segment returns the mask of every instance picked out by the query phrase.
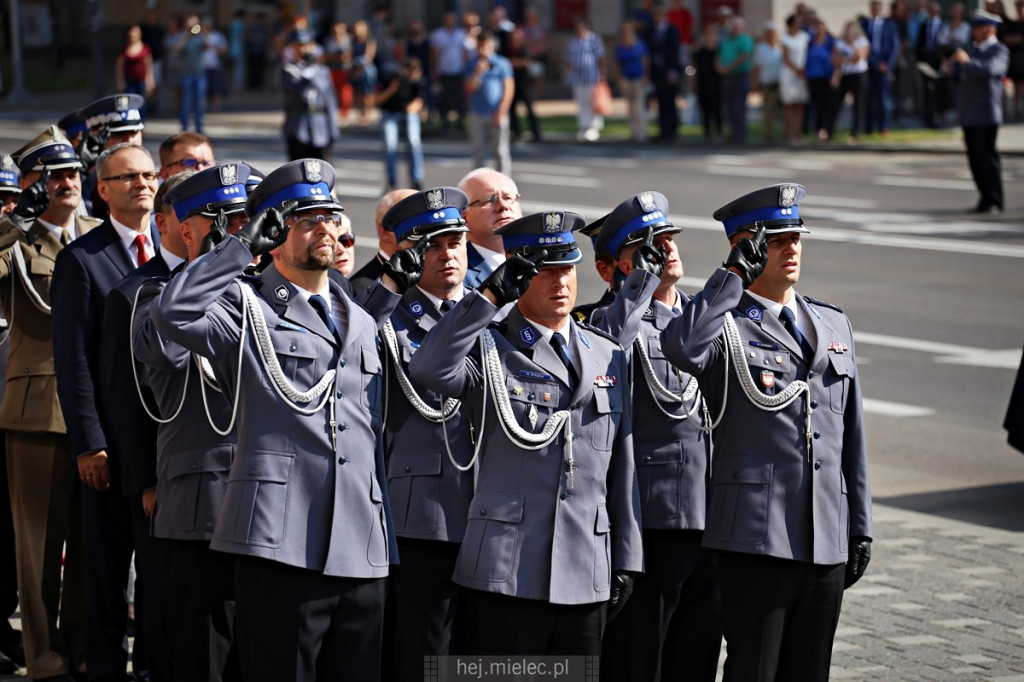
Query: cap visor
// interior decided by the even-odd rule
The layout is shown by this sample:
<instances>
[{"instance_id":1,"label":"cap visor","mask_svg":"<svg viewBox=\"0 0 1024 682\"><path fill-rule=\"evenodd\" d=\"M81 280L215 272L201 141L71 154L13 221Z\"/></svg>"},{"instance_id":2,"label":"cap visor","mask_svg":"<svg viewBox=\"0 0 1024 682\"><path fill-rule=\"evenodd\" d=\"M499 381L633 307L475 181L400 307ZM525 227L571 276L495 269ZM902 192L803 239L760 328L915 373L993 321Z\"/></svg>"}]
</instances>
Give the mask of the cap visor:
<instances>
[{"instance_id":1,"label":"cap visor","mask_svg":"<svg viewBox=\"0 0 1024 682\"><path fill-rule=\"evenodd\" d=\"M577 248L572 248L571 250L554 253L551 254L538 264L540 267L553 266L562 266L575 265L583 261L583 253Z\"/></svg>"}]
</instances>

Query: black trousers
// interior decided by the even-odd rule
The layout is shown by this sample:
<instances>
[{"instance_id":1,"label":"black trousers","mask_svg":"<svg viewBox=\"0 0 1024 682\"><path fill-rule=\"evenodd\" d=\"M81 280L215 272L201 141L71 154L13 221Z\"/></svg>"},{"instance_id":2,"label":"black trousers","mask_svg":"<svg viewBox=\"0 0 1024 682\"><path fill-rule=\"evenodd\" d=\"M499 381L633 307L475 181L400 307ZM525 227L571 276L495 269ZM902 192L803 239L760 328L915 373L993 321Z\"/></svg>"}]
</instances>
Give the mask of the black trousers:
<instances>
[{"instance_id":1,"label":"black trousers","mask_svg":"<svg viewBox=\"0 0 1024 682\"><path fill-rule=\"evenodd\" d=\"M828 680L833 642L842 603L845 565L824 566L757 555L720 551L717 557L723 616L723 630L727 645L724 682L765 682L797 680L811 682Z\"/></svg>"},{"instance_id":2,"label":"black trousers","mask_svg":"<svg viewBox=\"0 0 1024 682\"><path fill-rule=\"evenodd\" d=\"M109 489L99 492L86 485L82 485L82 506L86 561L85 581L86 589L86 664L89 681L104 679L126 680L127 655L127 613L126 588L134 546L132 528L131 501L120 492L120 482L116 462L111 468L111 484ZM144 637L137 632L133 652L133 669L144 670Z\"/></svg>"},{"instance_id":3,"label":"black trousers","mask_svg":"<svg viewBox=\"0 0 1024 682\"><path fill-rule=\"evenodd\" d=\"M524 655L529 656L552 655L573 655L596 656L600 654L602 634L605 626L606 602L577 605L562 605L540 600L525 599L490 593L472 589L464 589L463 597L469 604L475 626L479 655Z\"/></svg>"},{"instance_id":4,"label":"black trousers","mask_svg":"<svg viewBox=\"0 0 1024 682\"><path fill-rule=\"evenodd\" d=\"M287 153L290 161L306 158L312 158L324 160L330 163L331 153L331 146L323 147L319 147L303 143L293 136L288 136L286 139Z\"/></svg>"},{"instance_id":5,"label":"black trousers","mask_svg":"<svg viewBox=\"0 0 1024 682\"><path fill-rule=\"evenodd\" d=\"M168 576L163 548L163 541L151 535L151 519L145 515L140 494L131 498L132 529L135 552L135 567L136 571L134 608L136 634L132 653L133 671L146 670L152 682L166 682L170 680L170 666L165 596L164 588Z\"/></svg>"},{"instance_id":6,"label":"black trousers","mask_svg":"<svg viewBox=\"0 0 1024 682\"><path fill-rule=\"evenodd\" d=\"M401 538L397 539L401 564L392 568L389 578L388 615L385 625L384 652L393 660L393 672L389 661L385 662L386 678L391 677L399 682L419 679L423 677L424 656L448 655L455 652L452 647L461 588L452 581L459 549L459 543Z\"/></svg>"},{"instance_id":7,"label":"black trousers","mask_svg":"<svg viewBox=\"0 0 1024 682\"><path fill-rule=\"evenodd\" d=\"M679 123L678 110L676 100L678 89L678 84L669 81L666 74L655 71L651 76L654 83L658 110L659 138L667 140L676 138Z\"/></svg>"},{"instance_id":8,"label":"black trousers","mask_svg":"<svg viewBox=\"0 0 1024 682\"><path fill-rule=\"evenodd\" d=\"M226 682L241 680L237 650L233 647L235 614L234 585L235 555L211 551L208 541L174 540L161 540L166 569L166 597L173 599L173 607L166 610L171 679L175 682Z\"/></svg>"},{"instance_id":9,"label":"black trousers","mask_svg":"<svg viewBox=\"0 0 1024 682\"><path fill-rule=\"evenodd\" d=\"M517 72L515 76L515 87L510 114L510 131L514 137L518 139L522 130L518 114L518 104L522 103L525 107L527 120L532 134L532 138L534 142L540 141L541 137L539 121L534 111L534 103L535 99L533 79L526 72L521 73Z\"/></svg>"},{"instance_id":10,"label":"black trousers","mask_svg":"<svg viewBox=\"0 0 1024 682\"><path fill-rule=\"evenodd\" d=\"M0 641L7 641L17 637L8 620L18 608L18 593L15 540L6 461L6 440L0 431Z\"/></svg>"},{"instance_id":11,"label":"black trousers","mask_svg":"<svg viewBox=\"0 0 1024 682\"><path fill-rule=\"evenodd\" d=\"M330 680L334 682L374 682L380 679L381 636L387 579L365 579L330 577L318 572L253 557L238 556L235 563L236 635L243 679L247 682L311 682L315 680Z\"/></svg>"},{"instance_id":12,"label":"black trousers","mask_svg":"<svg viewBox=\"0 0 1024 682\"><path fill-rule=\"evenodd\" d=\"M703 534L699 531L645 529L643 537L645 572L637 576L633 593L618 616L609 623L604 635L601 660L601 678L621 682L649 682L682 680L715 682L722 640L721 613L715 553L700 546Z\"/></svg>"},{"instance_id":13,"label":"black trousers","mask_svg":"<svg viewBox=\"0 0 1024 682\"><path fill-rule=\"evenodd\" d=\"M1004 198L1001 174L1001 162L996 145L998 125L962 127L970 169L975 183L980 193L978 208L984 210L993 207L1004 209Z\"/></svg>"}]
</instances>

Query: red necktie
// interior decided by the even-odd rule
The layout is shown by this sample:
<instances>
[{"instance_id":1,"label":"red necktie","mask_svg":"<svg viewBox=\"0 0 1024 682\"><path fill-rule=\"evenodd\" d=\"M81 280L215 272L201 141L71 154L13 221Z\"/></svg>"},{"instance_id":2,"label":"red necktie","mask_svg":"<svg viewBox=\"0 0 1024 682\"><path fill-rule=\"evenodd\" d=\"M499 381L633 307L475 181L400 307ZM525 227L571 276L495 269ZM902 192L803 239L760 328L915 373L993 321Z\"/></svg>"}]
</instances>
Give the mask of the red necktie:
<instances>
[{"instance_id":1,"label":"red necktie","mask_svg":"<svg viewBox=\"0 0 1024 682\"><path fill-rule=\"evenodd\" d=\"M140 266L145 264L150 258L146 249L146 240L144 234L139 234L132 243L137 252L137 264Z\"/></svg>"}]
</instances>

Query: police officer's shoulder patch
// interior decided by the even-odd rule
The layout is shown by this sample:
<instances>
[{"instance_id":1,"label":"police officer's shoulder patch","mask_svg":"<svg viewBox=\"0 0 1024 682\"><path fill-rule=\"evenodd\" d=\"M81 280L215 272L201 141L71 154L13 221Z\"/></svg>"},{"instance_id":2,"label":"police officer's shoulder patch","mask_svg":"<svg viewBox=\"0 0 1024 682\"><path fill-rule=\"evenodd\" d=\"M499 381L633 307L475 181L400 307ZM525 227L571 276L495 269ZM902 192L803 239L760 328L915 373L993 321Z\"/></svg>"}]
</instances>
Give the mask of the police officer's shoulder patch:
<instances>
[{"instance_id":1,"label":"police officer's shoulder patch","mask_svg":"<svg viewBox=\"0 0 1024 682\"><path fill-rule=\"evenodd\" d=\"M594 335L607 339L617 345L619 345L618 339L609 333L603 330L584 322L577 322L577 325L581 328Z\"/></svg>"},{"instance_id":2,"label":"police officer's shoulder patch","mask_svg":"<svg viewBox=\"0 0 1024 682\"><path fill-rule=\"evenodd\" d=\"M834 304L816 299L811 297L803 296L804 300L808 303L829 308L837 311L843 313L843 309Z\"/></svg>"}]
</instances>

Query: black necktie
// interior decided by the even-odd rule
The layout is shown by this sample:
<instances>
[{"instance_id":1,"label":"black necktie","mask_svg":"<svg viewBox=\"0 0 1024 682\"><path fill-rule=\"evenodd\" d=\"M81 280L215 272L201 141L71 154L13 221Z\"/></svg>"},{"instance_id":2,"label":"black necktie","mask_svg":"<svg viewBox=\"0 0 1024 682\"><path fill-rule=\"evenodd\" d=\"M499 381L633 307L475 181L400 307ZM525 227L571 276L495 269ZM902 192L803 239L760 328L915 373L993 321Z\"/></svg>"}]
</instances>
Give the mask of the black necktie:
<instances>
[{"instance_id":1,"label":"black necktie","mask_svg":"<svg viewBox=\"0 0 1024 682\"><path fill-rule=\"evenodd\" d=\"M319 295L311 295L309 298L309 304L315 309L319 316L338 343L341 343L340 333L334 320L327 308L327 304L324 298Z\"/></svg>"},{"instance_id":2,"label":"black necktie","mask_svg":"<svg viewBox=\"0 0 1024 682\"><path fill-rule=\"evenodd\" d=\"M805 361L810 364L814 354L814 350L795 322L795 316L790 308L783 306L780 316L782 324L799 345Z\"/></svg>"},{"instance_id":3,"label":"black necktie","mask_svg":"<svg viewBox=\"0 0 1024 682\"><path fill-rule=\"evenodd\" d=\"M443 300L440 305L440 312L443 314L449 311L455 306L455 302L451 300Z\"/></svg>"},{"instance_id":4,"label":"black necktie","mask_svg":"<svg viewBox=\"0 0 1024 682\"><path fill-rule=\"evenodd\" d=\"M570 357L567 351L565 338L559 333L554 333L551 338L550 342L556 353L561 361L565 366L569 375L572 386L578 385L579 380Z\"/></svg>"}]
</instances>

